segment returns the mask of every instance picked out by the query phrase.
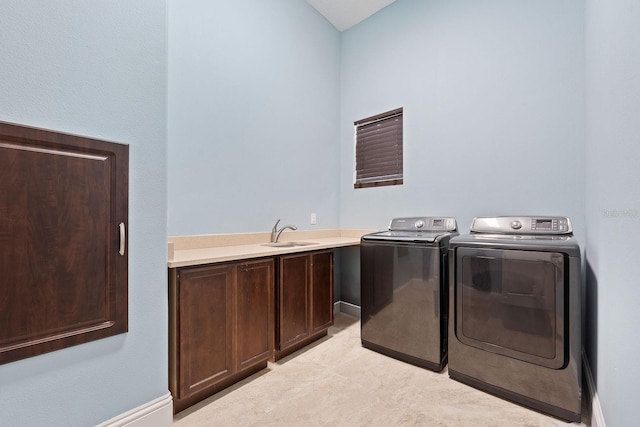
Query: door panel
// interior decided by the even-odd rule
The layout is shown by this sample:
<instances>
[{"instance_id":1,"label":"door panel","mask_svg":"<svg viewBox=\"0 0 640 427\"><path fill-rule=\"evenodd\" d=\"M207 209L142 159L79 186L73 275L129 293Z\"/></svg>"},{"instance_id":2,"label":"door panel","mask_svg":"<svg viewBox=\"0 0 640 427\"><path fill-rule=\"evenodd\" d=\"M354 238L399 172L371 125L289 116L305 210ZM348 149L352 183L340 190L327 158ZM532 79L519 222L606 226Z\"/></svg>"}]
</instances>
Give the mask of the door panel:
<instances>
[{"instance_id":1,"label":"door panel","mask_svg":"<svg viewBox=\"0 0 640 427\"><path fill-rule=\"evenodd\" d=\"M561 368L565 364L564 347L564 257L561 253L490 249L480 250L460 247L457 251L456 316L456 335L463 343L497 353L556 369Z\"/></svg>"},{"instance_id":2,"label":"door panel","mask_svg":"<svg viewBox=\"0 0 640 427\"><path fill-rule=\"evenodd\" d=\"M279 335L280 350L286 349L300 340L310 336L310 312L309 308L310 300L310 256L306 255L293 255L280 257L279 310L280 315L279 324Z\"/></svg>"},{"instance_id":3,"label":"door panel","mask_svg":"<svg viewBox=\"0 0 640 427\"><path fill-rule=\"evenodd\" d=\"M312 273L313 271L312 284L312 334L327 328L333 324L333 251L328 252L314 253L312 256Z\"/></svg>"},{"instance_id":4,"label":"door panel","mask_svg":"<svg viewBox=\"0 0 640 427\"><path fill-rule=\"evenodd\" d=\"M273 327L274 321L273 312L274 274L273 260L265 261L251 262L239 264L237 268L236 329L236 368L238 371L270 358L273 349L274 333Z\"/></svg>"},{"instance_id":5,"label":"door panel","mask_svg":"<svg viewBox=\"0 0 640 427\"><path fill-rule=\"evenodd\" d=\"M224 378L230 376L233 372L232 356L233 316L233 267L228 265L185 269L180 274L179 302L180 306L179 323L180 398L187 397L201 390L214 385Z\"/></svg>"},{"instance_id":6,"label":"door panel","mask_svg":"<svg viewBox=\"0 0 640 427\"><path fill-rule=\"evenodd\" d=\"M127 265L126 237L128 202L128 146L0 122L0 272L0 314L0 364L5 363L125 332L128 328ZM121 226L125 232L123 241L120 232Z\"/></svg>"}]
</instances>

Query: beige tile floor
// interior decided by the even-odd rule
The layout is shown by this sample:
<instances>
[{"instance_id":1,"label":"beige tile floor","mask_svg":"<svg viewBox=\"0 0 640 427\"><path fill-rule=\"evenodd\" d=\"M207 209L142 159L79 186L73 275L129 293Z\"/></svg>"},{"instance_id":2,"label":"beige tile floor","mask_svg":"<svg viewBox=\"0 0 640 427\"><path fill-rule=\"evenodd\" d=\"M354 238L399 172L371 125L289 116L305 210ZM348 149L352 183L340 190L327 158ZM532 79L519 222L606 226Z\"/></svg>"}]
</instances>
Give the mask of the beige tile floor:
<instances>
[{"instance_id":1,"label":"beige tile floor","mask_svg":"<svg viewBox=\"0 0 640 427\"><path fill-rule=\"evenodd\" d=\"M407 364L363 348L360 342L360 320L344 314L338 314L328 336L239 383L174 416L174 427L227 426L428 426L529 426L589 426L589 415L585 409L582 424L569 424L490 395L450 379L445 368L441 374Z\"/></svg>"}]
</instances>

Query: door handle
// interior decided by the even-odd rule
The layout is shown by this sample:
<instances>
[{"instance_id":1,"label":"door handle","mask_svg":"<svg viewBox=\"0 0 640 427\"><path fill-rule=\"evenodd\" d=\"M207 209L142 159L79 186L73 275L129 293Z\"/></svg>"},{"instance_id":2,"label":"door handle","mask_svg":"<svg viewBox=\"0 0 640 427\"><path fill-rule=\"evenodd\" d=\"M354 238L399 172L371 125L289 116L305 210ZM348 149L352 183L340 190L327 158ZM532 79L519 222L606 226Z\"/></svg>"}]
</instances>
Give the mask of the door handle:
<instances>
[{"instance_id":1,"label":"door handle","mask_svg":"<svg viewBox=\"0 0 640 427\"><path fill-rule=\"evenodd\" d=\"M119 225L120 240L119 253L123 257L125 253L126 239L126 232L125 225L122 221Z\"/></svg>"}]
</instances>

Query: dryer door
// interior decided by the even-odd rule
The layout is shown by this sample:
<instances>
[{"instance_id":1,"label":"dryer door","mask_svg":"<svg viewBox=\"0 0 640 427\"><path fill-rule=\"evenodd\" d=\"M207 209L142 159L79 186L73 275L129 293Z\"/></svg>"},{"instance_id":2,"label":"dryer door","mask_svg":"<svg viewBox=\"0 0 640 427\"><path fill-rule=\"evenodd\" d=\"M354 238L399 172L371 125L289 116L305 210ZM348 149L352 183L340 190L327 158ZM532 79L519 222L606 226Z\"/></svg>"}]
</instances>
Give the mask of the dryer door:
<instances>
[{"instance_id":1,"label":"dryer door","mask_svg":"<svg viewBox=\"0 0 640 427\"><path fill-rule=\"evenodd\" d=\"M455 329L458 340L465 344L488 351L554 369L561 369L565 363L565 259L562 253L495 249L458 248L456 254L456 297Z\"/></svg>"}]
</instances>

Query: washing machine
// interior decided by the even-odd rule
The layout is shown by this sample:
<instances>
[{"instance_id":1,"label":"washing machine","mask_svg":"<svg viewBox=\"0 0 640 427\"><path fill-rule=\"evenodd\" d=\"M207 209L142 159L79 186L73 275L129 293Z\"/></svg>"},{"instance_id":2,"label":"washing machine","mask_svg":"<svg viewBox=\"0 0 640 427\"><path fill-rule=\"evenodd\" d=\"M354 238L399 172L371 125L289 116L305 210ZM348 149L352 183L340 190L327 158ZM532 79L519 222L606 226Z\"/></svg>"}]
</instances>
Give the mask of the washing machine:
<instances>
[{"instance_id":1,"label":"washing machine","mask_svg":"<svg viewBox=\"0 0 640 427\"><path fill-rule=\"evenodd\" d=\"M472 222L470 233L451 239L449 247L450 270L449 376L456 380L539 411L570 421L580 421L582 385L581 344L581 258L579 245L573 236L571 220L565 217L519 216L515 217L477 217Z\"/></svg>"},{"instance_id":2,"label":"washing machine","mask_svg":"<svg viewBox=\"0 0 640 427\"><path fill-rule=\"evenodd\" d=\"M449 217L411 217L393 219L390 223L388 230L364 235L361 239L360 251L361 257L361 340L363 347L411 364L437 371L441 371L446 363L447 353L448 275L448 241L458 234L456 220Z\"/></svg>"}]
</instances>

